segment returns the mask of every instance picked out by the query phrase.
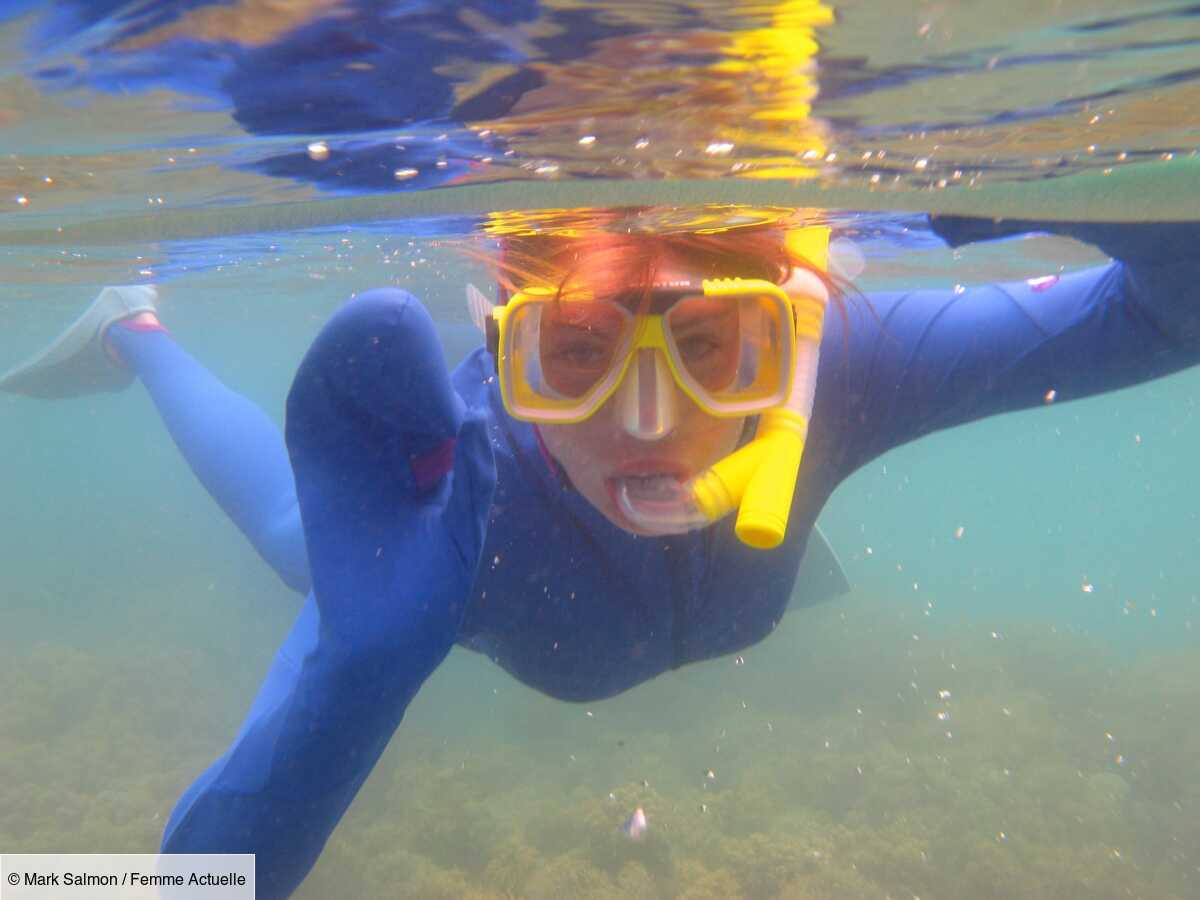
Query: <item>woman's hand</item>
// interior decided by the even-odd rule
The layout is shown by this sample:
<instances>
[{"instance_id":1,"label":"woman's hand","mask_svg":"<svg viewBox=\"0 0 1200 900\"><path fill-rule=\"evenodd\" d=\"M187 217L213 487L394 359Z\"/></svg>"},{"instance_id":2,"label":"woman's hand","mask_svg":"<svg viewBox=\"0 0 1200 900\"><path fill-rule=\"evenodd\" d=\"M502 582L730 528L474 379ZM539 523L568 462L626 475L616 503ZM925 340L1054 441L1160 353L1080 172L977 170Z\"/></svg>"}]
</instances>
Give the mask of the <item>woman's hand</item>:
<instances>
[{"instance_id":1,"label":"woman's hand","mask_svg":"<svg viewBox=\"0 0 1200 900\"><path fill-rule=\"evenodd\" d=\"M378 677L402 662L403 678L422 681L449 651L460 623L481 552L495 478L494 464L483 419L466 411L452 387L432 321L416 297L394 288L363 293L340 309L320 333L301 364L288 398L286 436L294 472L325 650L348 654L344 662L365 664Z\"/></svg>"}]
</instances>

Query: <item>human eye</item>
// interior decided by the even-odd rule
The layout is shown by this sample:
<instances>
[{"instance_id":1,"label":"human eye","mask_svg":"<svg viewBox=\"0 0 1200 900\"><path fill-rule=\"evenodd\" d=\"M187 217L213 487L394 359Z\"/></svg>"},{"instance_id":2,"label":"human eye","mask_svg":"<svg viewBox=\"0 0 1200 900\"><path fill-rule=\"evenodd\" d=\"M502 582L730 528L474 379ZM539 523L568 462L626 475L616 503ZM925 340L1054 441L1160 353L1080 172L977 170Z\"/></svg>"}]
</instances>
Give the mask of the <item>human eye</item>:
<instances>
[{"instance_id":1,"label":"human eye","mask_svg":"<svg viewBox=\"0 0 1200 900\"><path fill-rule=\"evenodd\" d=\"M677 347L682 357L687 361L700 362L714 354L722 352L729 343L730 338L716 330L707 329L691 330L677 340Z\"/></svg>"},{"instance_id":2,"label":"human eye","mask_svg":"<svg viewBox=\"0 0 1200 900\"><path fill-rule=\"evenodd\" d=\"M582 368L601 366L607 364L612 346L606 341L589 340L584 338L575 338L557 342L551 351L551 358L558 363Z\"/></svg>"}]
</instances>

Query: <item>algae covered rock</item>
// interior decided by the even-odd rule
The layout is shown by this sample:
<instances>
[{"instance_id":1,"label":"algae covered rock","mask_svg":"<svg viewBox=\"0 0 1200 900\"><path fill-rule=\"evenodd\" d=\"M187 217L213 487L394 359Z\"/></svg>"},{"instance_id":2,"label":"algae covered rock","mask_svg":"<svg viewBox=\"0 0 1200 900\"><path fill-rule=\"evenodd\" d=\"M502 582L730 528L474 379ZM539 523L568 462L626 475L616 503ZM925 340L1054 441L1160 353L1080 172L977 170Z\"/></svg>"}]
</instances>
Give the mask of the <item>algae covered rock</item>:
<instances>
[{"instance_id":1,"label":"algae covered rock","mask_svg":"<svg viewBox=\"0 0 1200 900\"><path fill-rule=\"evenodd\" d=\"M580 855L569 854L553 858L529 880L524 895L528 900L564 900L568 898L601 898L618 896L616 885L605 873Z\"/></svg>"}]
</instances>

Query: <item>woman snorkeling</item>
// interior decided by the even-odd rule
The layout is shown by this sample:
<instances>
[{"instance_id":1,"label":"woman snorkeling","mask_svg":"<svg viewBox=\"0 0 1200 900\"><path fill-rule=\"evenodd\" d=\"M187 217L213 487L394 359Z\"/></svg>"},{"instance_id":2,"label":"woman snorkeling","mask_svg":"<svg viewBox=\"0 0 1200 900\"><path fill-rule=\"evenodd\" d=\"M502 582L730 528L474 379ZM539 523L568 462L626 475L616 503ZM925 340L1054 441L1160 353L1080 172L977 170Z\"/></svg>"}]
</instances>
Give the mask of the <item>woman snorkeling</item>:
<instances>
[{"instance_id":1,"label":"woman snorkeling","mask_svg":"<svg viewBox=\"0 0 1200 900\"><path fill-rule=\"evenodd\" d=\"M880 293L856 303L840 294L826 273L827 229L783 222L708 234L639 234L618 227L579 234L502 236L495 307L475 291L472 304L488 343L448 373L431 321L418 299L398 289L371 290L347 302L325 326L301 362L288 397L285 436L249 403L224 387L174 342L157 319L151 287L110 288L46 351L0 380L5 390L50 397L121 387L140 377L193 471L282 579L307 599L231 747L183 794L165 830L165 852L255 852L259 896L286 897L302 881L403 717L409 702L455 643L486 654L524 683L562 700L610 697L672 668L737 651L767 637L789 607L821 600L829 590L797 577L819 511L841 480L879 454L924 434L998 413L1038 406L1051 388L1065 401L1152 379L1200 362L1196 225L1095 225L943 219L934 226L952 244L1032 230L1054 231L1096 244L1116 261L1061 277L969 289Z\"/></svg>"}]
</instances>

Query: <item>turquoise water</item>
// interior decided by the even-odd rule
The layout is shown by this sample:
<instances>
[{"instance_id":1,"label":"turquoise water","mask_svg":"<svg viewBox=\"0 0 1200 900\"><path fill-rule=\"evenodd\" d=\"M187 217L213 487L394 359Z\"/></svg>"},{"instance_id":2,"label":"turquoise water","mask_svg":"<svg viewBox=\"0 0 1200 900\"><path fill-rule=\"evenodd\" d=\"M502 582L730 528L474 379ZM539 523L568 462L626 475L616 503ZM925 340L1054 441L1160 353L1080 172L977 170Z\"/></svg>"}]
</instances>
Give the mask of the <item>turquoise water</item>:
<instances>
[{"instance_id":1,"label":"turquoise water","mask_svg":"<svg viewBox=\"0 0 1200 900\"><path fill-rule=\"evenodd\" d=\"M425 688L300 896L507 897L1188 897L1197 895L1200 581L1194 467L1200 375L1191 371L1109 396L1001 417L926 438L871 463L838 489L820 520L855 588L838 603L793 613L771 638L742 655L680 670L606 703L567 706L534 694L480 657L456 650ZM419 140L466 140L487 124L514 150L497 177L529 179L526 208L562 205L588 174L633 197L643 184L685 177L693 203L705 203L704 179L735 195L744 183L728 167L789 157L789 190L853 189L866 210L874 176L900 179L871 214L833 209L829 218L867 254L860 290L1028 277L1099 262L1094 250L1049 238L950 252L930 242L914 214L952 203L990 215L987 198L1037 196L1060 212L1094 219L1109 200L1072 187L1079 176L1121 181L1123 164L1179 163L1195 153L1194 10L1081 3L998 11L983 5L839 7L813 34L811 115L784 127L747 124L754 97L720 120L647 107L646 85L686 82L689 103L737 106L691 54L731 35L781 31L781 4L740 9L596 4L531 6L513 21L486 7L456 20L474 35L495 33L495 60L474 59L459 46L446 66L461 96L483 96L497 65L537 72L558 91L451 130L448 104L419 123L256 132L242 126L217 78L136 54L182 34L236 56L222 20L165 16L183 31L129 34L145 10L102 6L84 28L72 4L14 7L0 33L5 62L0 87L0 235L0 369L45 341L106 283L162 282L164 320L183 346L277 421L297 362L326 317L347 295L373 285L402 284L427 301L453 363L478 343L463 302L463 283L483 277L457 250L480 217L397 219L394 207L356 219L364 198L406 202L438 187L388 176L389 183L322 181L312 169L272 175L254 166L325 140L333 150L401 128ZM191 477L140 388L49 404L0 394L0 594L4 616L0 639L0 851L152 851L179 792L227 745L298 606ZM279 40L356 3L296 3L281 23L249 1L227 5ZM583 128L604 144L648 135L652 152L637 173L577 142ZM1160 203L1166 219L1195 192L1186 170L1169 169ZM476 214L500 206L491 173L464 166ZM633 846L616 829L635 802L647 807L654 840ZM636 45L647 77L609 86L614 110L591 106ZM961 169L996 191L980 196L936 187ZM307 200L325 228L303 228L277 203ZM741 128L729 157L705 153L713 138ZM636 122L619 108L636 100L657 114ZM434 198L425 213L472 212ZM54 232L100 222L55 244ZM177 240L145 239L162 222ZM390 6L415 18L435 7ZM450 161L483 154L473 143ZM819 142L821 165L803 158Z\"/></svg>"}]
</instances>

